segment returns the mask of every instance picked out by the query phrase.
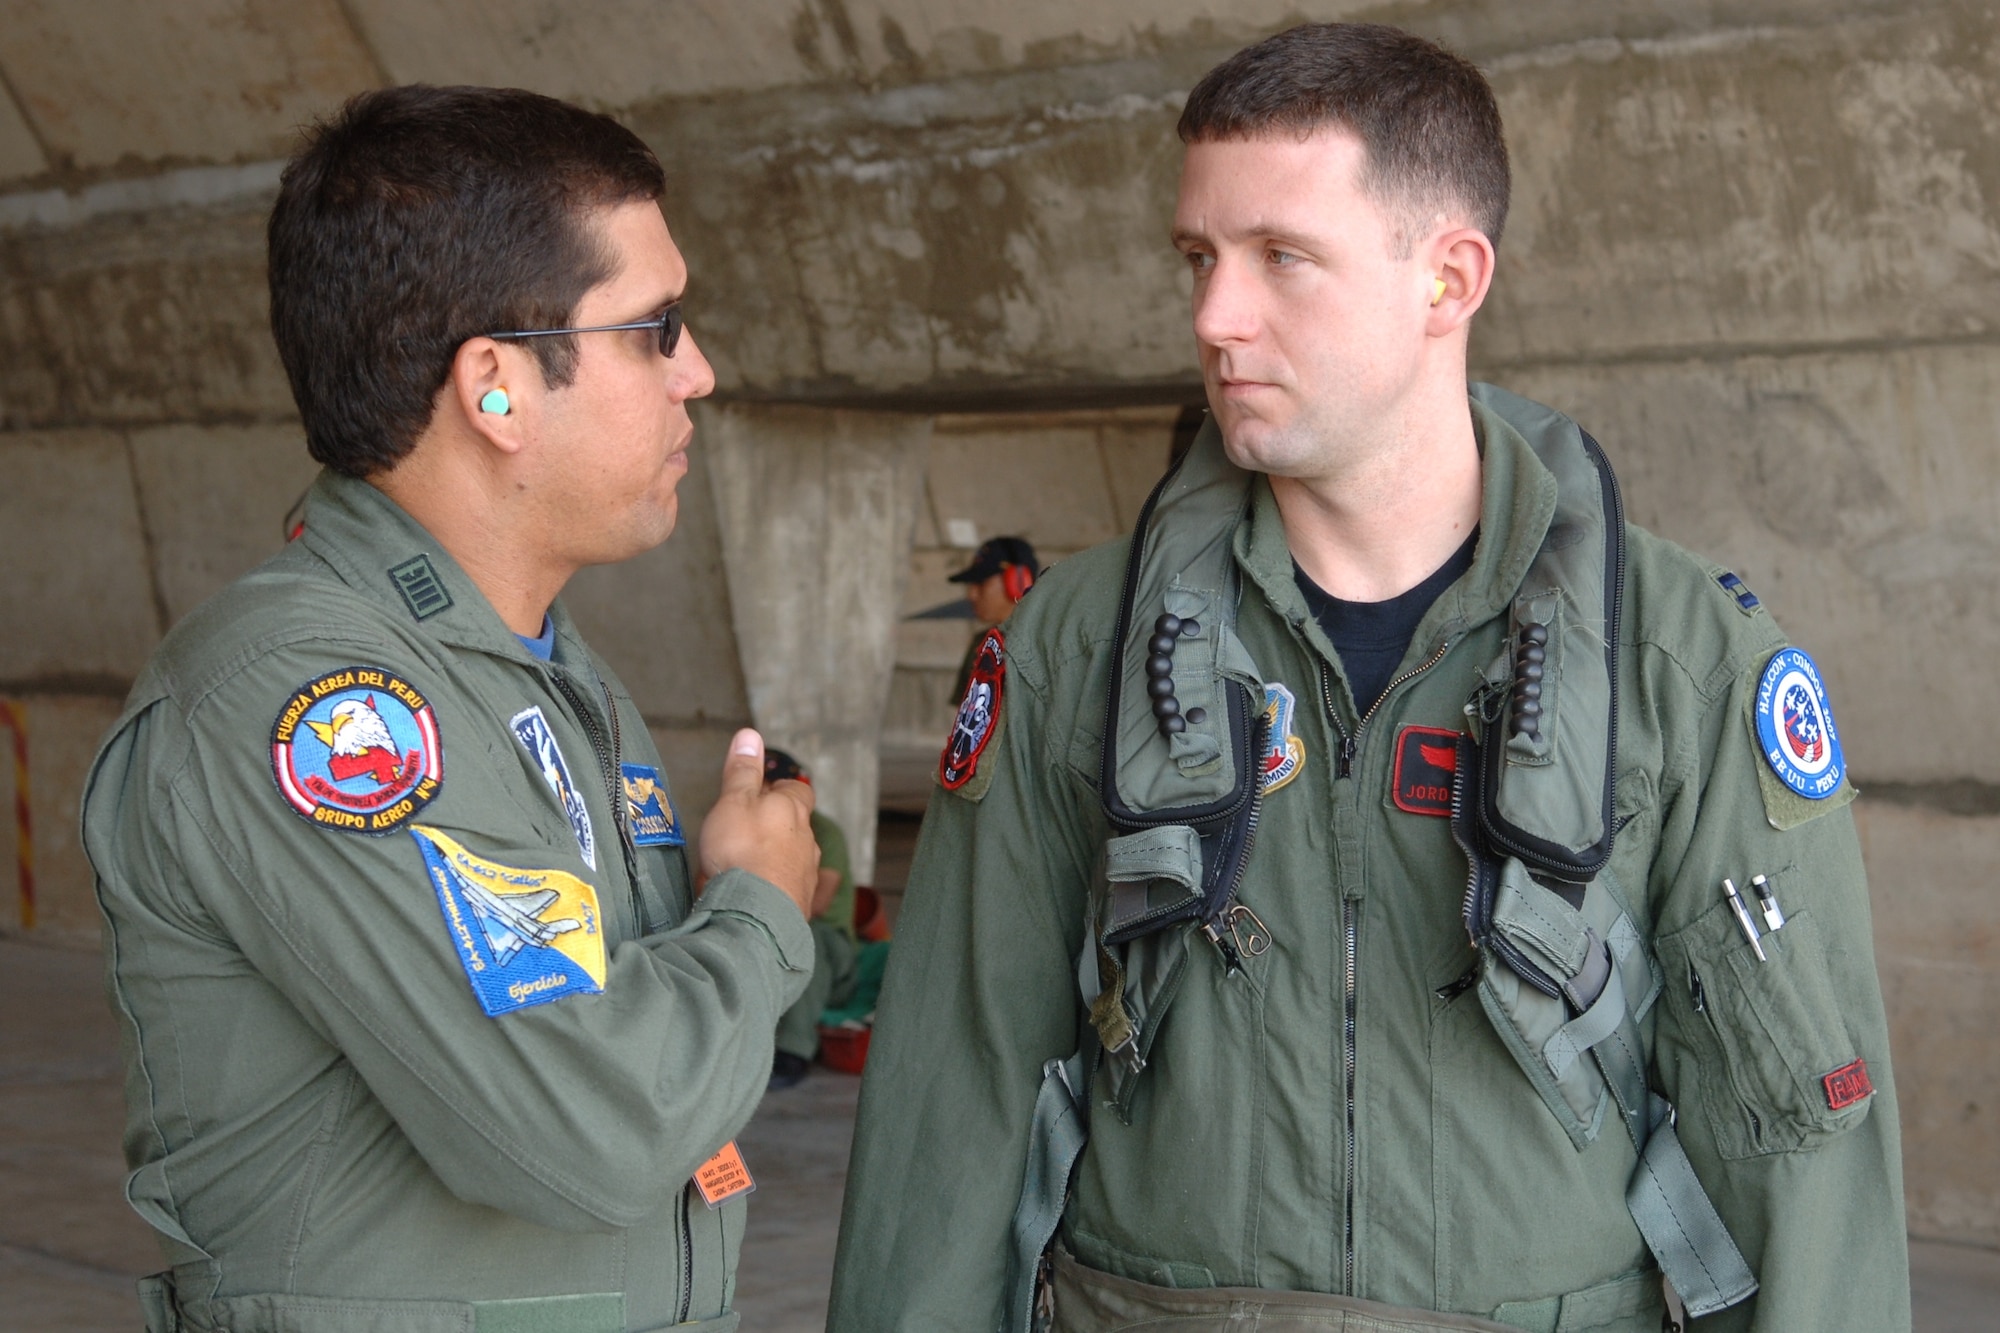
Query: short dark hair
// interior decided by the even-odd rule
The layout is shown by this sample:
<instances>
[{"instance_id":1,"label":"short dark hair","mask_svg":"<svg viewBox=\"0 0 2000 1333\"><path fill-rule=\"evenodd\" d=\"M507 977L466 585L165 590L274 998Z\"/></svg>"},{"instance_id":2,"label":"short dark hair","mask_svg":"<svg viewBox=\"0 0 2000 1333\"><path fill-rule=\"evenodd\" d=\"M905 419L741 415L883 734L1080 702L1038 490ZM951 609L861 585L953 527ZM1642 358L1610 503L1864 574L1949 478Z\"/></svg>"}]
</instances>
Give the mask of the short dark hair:
<instances>
[{"instance_id":1,"label":"short dark hair","mask_svg":"<svg viewBox=\"0 0 2000 1333\"><path fill-rule=\"evenodd\" d=\"M1190 94L1177 128L1184 143L1261 137L1288 131L1304 137L1322 128L1335 127L1355 133L1366 149L1362 185L1374 199L1400 213L1401 244L1412 244L1437 210L1460 210L1497 246L1510 204L1510 170L1498 106L1488 82L1475 65L1428 40L1383 24L1336 23L1299 25L1242 50L1211 70Z\"/></svg>"},{"instance_id":2,"label":"short dark hair","mask_svg":"<svg viewBox=\"0 0 2000 1333\"><path fill-rule=\"evenodd\" d=\"M395 466L427 426L459 345L481 333L567 326L582 295L610 275L616 263L589 217L593 209L659 198L665 178L656 156L635 134L609 117L522 90L412 85L362 93L315 127L285 170L268 229L271 326L316 461L361 478ZM573 337L526 339L551 385L570 383L577 355Z\"/></svg>"}]
</instances>

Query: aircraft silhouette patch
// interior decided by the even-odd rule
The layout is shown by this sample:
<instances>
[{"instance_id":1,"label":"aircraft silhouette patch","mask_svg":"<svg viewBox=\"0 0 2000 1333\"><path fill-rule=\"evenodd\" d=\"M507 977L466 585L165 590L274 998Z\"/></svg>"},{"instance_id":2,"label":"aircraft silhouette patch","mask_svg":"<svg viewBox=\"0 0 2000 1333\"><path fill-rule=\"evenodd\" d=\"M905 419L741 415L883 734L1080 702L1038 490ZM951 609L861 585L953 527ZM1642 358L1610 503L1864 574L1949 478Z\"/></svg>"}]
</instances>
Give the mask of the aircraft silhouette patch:
<instances>
[{"instance_id":1,"label":"aircraft silhouette patch","mask_svg":"<svg viewBox=\"0 0 2000 1333\"><path fill-rule=\"evenodd\" d=\"M1449 817L1457 763L1459 732L1407 724L1398 733L1392 783L1392 800L1397 808L1413 814Z\"/></svg>"},{"instance_id":2,"label":"aircraft silhouette patch","mask_svg":"<svg viewBox=\"0 0 2000 1333\"><path fill-rule=\"evenodd\" d=\"M302 817L325 828L381 835L408 821L435 798L442 785L443 754L434 708L420 691L386 668L356 665L329 672L305 683L287 697L274 722L270 746L274 776L280 795Z\"/></svg>"},{"instance_id":3,"label":"aircraft silhouette patch","mask_svg":"<svg viewBox=\"0 0 2000 1333\"><path fill-rule=\"evenodd\" d=\"M473 854L440 830L418 824L410 830L422 853L450 937L480 1007L490 1018L578 993L601 993L604 987L606 952L597 895L593 885L562 871L511 867Z\"/></svg>"}]
</instances>

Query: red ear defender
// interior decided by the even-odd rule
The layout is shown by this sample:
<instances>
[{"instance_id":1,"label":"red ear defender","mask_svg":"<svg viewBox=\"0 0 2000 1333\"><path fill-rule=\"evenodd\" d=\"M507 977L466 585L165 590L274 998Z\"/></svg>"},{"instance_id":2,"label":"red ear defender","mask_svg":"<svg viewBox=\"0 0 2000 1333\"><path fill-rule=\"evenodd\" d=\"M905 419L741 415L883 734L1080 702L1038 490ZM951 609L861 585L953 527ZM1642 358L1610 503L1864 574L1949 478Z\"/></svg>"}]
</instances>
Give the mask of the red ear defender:
<instances>
[{"instance_id":1,"label":"red ear defender","mask_svg":"<svg viewBox=\"0 0 2000 1333\"><path fill-rule=\"evenodd\" d=\"M1034 572L1025 565L1009 564L1002 568L1003 591L1011 601L1018 602L1035 582Z\"/></svg>"}]
</instances>

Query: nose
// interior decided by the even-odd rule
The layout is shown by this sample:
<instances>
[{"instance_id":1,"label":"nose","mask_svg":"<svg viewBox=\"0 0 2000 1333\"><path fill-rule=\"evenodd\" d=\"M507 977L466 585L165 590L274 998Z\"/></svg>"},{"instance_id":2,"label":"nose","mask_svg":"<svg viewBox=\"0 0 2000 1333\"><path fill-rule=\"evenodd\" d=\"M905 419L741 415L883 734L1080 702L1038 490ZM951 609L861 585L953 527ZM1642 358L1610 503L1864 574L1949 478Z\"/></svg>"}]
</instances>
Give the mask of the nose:
<instances>
[{"instance_id":1,"label":"nose","mask_svg":"<svg viewBox=\"0 0 2000 1333\"><path fill-rule=\"evenodd\" d=\"M1258 289L1250 266L1219 255L1208 272L1197 277L1193 298L1193 330L1200 344L1218 347L1250 341L1256 336L1260 322L1257 307Z\"/></svg>"},{"instance_id":2,"label":"nose","mask_svg":"<svg viewBox=\"0 0 2000 1333\"><path fill-rule=\"evenodd\" d=\"M684 325L680 341L673 357L667 361L672 379L671 392L677 402L709 396L715 388L715 377L712 366L700 349L692 330Z\"/></svg>"}]
</instances>

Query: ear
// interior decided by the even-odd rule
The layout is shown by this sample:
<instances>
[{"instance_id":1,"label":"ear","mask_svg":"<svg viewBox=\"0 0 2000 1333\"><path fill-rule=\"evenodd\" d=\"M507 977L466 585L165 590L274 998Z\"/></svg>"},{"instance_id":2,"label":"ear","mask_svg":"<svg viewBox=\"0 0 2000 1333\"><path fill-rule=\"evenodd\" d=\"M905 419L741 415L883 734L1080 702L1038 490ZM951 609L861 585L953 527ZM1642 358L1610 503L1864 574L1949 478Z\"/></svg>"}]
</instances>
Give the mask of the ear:
<instances>
[{"instance_id":1,"label":"ear","mask_svg":"<svg viewBox=\"0 0 2000 1333\"><path fill-rule=\"evenodd\" d=\"M1460 227L1438 233L1423 247L1426 257L1423 298L1430 306L1425 332L1432 337L1445 337L1462 329L1482 305L1494 275L1496 254L1490 239L1477 228Z\"/></svg>"},{"instance_id":2,"label":"ear","mask_svg":"<svg viewBox=\"0 0 2000 1333\"><path fill-rule=\"evenodd\" d=\"M529 370L519 349L505 346L491 338L475 337L462 344L454 355L443 405L458 412L465 427L503 454L517 454L527 443L522 421L524 410L531 408L542 382L540 375ZM484 410L483 403L493 390L503 390L510 406L505 414Z\"/></svg>"}]
</instances>

